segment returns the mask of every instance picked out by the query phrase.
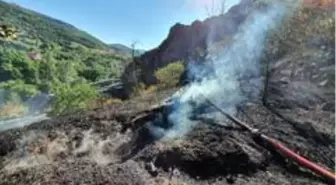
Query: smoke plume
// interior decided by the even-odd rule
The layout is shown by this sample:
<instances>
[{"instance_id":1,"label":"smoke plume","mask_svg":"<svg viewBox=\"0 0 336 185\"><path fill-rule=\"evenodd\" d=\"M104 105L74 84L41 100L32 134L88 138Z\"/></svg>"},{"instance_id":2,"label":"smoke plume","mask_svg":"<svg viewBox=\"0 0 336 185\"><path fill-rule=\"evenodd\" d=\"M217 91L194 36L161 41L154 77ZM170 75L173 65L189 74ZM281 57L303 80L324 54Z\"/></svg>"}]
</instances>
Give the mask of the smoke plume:
<instances>
[{"instance_id":1,"label":"smoke plume","mask_svg":"<svg viewBox=\"0 0 336 185\"><path fill-rule=\"evenodd\" d=\"M262 80L260 59L262 54L265 40L269 34L269 30L276 27L277 25L289 11L285 5L280 2L275 1L260 8L255 8L249 15L245 21L239 28L238 32L234 36L232 44L222 49L220 53L215 55L211 61L205 61L201 68L192 64L189 76L196 76L198 80L189 85L182 94L178 95L171 114L169 116L169 120L174 126L164 133L166 138L172 138L182 136L192 128L196 123L189 119L196 107L204 104L204 97L209 98L219 106L228 112L234 115L236 106L248 100L257 98L263 86ZM211 30L219 32L222 30ZM190 102L194 102L192 106ZM209 71L206 73L203 71Z\"/></svg>"},{"instance_id":2,"label":"smoke plume","mask_svg":"<svg viewBox=\"0 0 336 185\"><path fill-rule=\"evenodd\" d=\"M0 89L0 131L16 128L22 127L30 124L36 122L44 120L48 118L45 113L46 109L49 107L51 100L51 96L47 94L41 92L35 96L22 99L19 95L15 96L17 94L9 89L3 90L5 89Z\"/></svg>"}]
</instances>

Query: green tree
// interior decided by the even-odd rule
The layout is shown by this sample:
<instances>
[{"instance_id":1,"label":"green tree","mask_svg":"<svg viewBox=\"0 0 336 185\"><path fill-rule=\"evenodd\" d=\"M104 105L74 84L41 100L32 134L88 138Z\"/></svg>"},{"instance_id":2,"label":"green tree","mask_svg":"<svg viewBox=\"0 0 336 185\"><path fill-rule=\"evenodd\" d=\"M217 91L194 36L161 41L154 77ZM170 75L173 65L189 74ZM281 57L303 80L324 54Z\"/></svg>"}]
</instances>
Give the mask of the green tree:
<instances>
[{"instance_id":1,"label":"green tree","mask_svg":"<svg viewBox=\"0 0 336 185\"><path fill-rule=\"evenodd\" d=\"M57 62L57 69L56 74L57 72L57 78L63 83L68 84L73 82L77 80L78 78L78 73L75 67L78 62L76 61L62 60Z\"/></svg>"},{"instance_id":2,"label":"green tree","mask_svg":"<svg viewBox=\"0 0 336 185\"><path fill-rule=\"evenodd\" d=\"M15 101L16 103L23 98L25 99L26 98L36 95L38 92L38 90L35 85L27 84L22 80L8 80L8 81L0 83L0 89L7 92L6 94L5 101Z\"/></svg>"},{"instance_id":3,"label":"green tree","mask_svg":"<svg viewBox=\"0 0 336 185\"><path fill-rule=\"evenodd\" d=\"M1 81L13 80L22 79L27 83L34 83L36 82L38 77L37 73L38 67L34 61L30 60L26 53L25 52L17 51L10 49L1 49L0 52L0 73Z\"/></svg>"},{"instance_id":4,"label":"green tree","mask_svg":"<svg viewBox=\"0 0 336 185\"><path fill-rule=\"evenodd\" d=\"M99 78L103 75L102 72L102 71L96 69L92 69L88 68L80 72L80 75L86 79L92 82L99 80Z\"/></svg>"}]
</instances>

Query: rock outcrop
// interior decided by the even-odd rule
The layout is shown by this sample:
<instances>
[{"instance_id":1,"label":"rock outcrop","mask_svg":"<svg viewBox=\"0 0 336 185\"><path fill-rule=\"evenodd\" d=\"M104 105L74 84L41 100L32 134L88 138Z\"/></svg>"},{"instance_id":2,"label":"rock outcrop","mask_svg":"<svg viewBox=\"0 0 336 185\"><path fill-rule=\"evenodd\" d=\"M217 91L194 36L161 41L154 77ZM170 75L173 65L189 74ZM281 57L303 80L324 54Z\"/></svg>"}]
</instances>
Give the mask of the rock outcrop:
<instances>
[{"instance_id":1,"label":"rock outcrop","mask_svg":"<svg viewBox=\"0 0 336 185\"><path fill-rule=\"evenodd\" d=\"M156 78L154 76L154 71L159 68L163 67L172 62L179 60L183 60L186 62L193 60L197 54L197 50L203 51L207 49L208 46L214 43L222 41L233 36L241 24L249 14L252 9L253 0L242 0L239 4L232 7L226 14L209 18L203 21L195 21L190 25L185 25L178 23L171 28L167 37L158 47L145 53L136 59L136 62L129 64L126 68L122 77L123 82L125 85L126 94L130 92L133 85L138 82L142 82L146 84L152 84L156 82Z\"/></svg>"}]
</instances>

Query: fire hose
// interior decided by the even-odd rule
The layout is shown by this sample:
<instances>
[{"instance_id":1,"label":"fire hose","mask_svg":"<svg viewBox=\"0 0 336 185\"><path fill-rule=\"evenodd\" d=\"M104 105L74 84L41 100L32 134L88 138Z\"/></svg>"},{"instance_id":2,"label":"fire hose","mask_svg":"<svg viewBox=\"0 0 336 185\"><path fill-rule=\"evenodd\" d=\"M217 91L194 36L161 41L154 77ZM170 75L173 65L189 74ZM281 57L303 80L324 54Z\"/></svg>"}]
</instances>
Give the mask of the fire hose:
<instances>
[{"instance_id":1,"label":"fire hose","mask_svg":"<svg viewBox=\"0 0 336 185\"><path fill-rule=\"evenodd\" d=\"M264 141L272 146L279 152L295 161L299 164L328 179L335 183L335 174L330 170L323 167L315 163L296 153L287 147L282 143L279 141L264 134L260 133L261 132L257 129L251 127L247 124L230 115L207 98L205 97L206 102L217 110L231 121L235 123L243 128L247 130L257 137L261 138Z\"/></svg>"}]
</instances>

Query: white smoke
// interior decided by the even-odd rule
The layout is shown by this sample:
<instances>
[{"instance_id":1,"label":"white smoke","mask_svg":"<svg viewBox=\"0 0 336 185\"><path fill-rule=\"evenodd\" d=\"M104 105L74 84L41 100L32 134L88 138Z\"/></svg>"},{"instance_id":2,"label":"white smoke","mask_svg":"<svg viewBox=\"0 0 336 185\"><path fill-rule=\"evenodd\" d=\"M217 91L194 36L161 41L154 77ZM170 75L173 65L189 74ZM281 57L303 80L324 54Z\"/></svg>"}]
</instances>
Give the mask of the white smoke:
<instances>
[{"instance_id":1,"label":"white smoke","mask_svg":"<svg viewBox=\"0 0 336 185\"><path fill-rule=\"evenodd\" d=\"M100 165L105 165L120 161L120 157L114 152L123 144L129 142L129 136L117 133L106 138L102 138L99 134L95 133L91 130L84 131L82 140L78 144L78 141L73 139L72 135L76 133L75 131L70 133L69 135L60 131L55 131L55 139L50 139L48 132L42 131L29 131L16 140L16 150L5 156L3 162L5 171L13 171L21 169L26 169L41 165L48 165L64 159L69 156L80 157Z\"/></svg>"},{"instance_id":2,"label":"white smoke","mask_svg":"<svg viewBox=\"0 0 336 185\"><path fill-rule=\"evenodd\" d=\"M119 156L115 155L113 152L123 144L129 141L129 140L128 136L117 133L106 138L107 139L103 139L97 134L93 133L92 129L89 130L84 132L83 133L84 136L79 146L77 147L74 146L75 150L71 152L76 156L83 155L87 158L87 159L100 165L105 165L116 162L119 160Z\"/></svg>"},{"instance_id":3,"label":"white smoke","mask_svg":"<svg viewBox=\"0 0 336 185\"><path fill-rule=\"evenodd\" d=\"M46 132L40 131L38 132L34 131L30 131L26 133L16 140L16 146L17 150L10 154L6 156L4 162L5 166L4 169L8 171L14 171L18 169L25 168L29 168L40 165L50 164L56 159L59 154L67 152L67 147L68 137L63 133L57 133L58 137L54 140L50 141L48 137Z\"/></svg>"},{"instance_id":4,"label":"white smoke","mask_svg":"<svg viewBox=\"0 0 336 185\"><path fill-rule=\"evenodd\" d=\"M40 92L40 93L32 97L29 97L23 100L19 97L13 98L8 98L8 96L15 95L11 90L6 90L0 89L0 110L5 109L7 105L15 105L17 106L9 110L4 116L0 114L0 131L8 130L9 129L22 127L42 120L49 119L45 113L50 104L51 100L51 96L45 93Z\"/></svg>"},{"instance_id":5,"label":"white smoke","mask_svg":"<svg viewBox=\"0 0 336 185\"><path fill-rule=\"evenodd\" d=\"M264 47L265 39L267 38L269 30L275 27L284 17L288 10L285 5L279 2L266 5L264 8L259 8L251 13L240 27L239 31L234 36L232 44L226 48L222 48L222 52L214 59L210 62L206 61L206 65L202 65L202 69L198 69L198 66L192 66L191 73L196 72L190 76L198 76L199 81L193 83L187 87L183 94L178 97L178 101L174 104L173 111L169 116L170 121L173 123L173 127L166 132L165 137L170 138L182 136L192 128L195 123L189 119L195 107L190 104L192 100L196 105L204 102L204 97L209 98L219 106L230 113L235 113L236 106L249 99L257 97L263 85L260 70L261 69L260 60ZM206 67L212 72L209 76L202 72ZM212 30L217 32L222 30ZM244 83L241 79L244 79Z\"/></svg>"}]
</instances>

